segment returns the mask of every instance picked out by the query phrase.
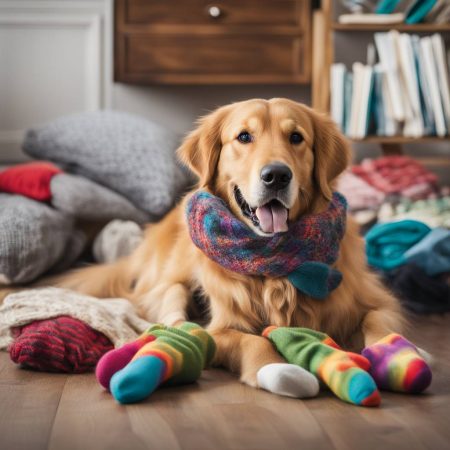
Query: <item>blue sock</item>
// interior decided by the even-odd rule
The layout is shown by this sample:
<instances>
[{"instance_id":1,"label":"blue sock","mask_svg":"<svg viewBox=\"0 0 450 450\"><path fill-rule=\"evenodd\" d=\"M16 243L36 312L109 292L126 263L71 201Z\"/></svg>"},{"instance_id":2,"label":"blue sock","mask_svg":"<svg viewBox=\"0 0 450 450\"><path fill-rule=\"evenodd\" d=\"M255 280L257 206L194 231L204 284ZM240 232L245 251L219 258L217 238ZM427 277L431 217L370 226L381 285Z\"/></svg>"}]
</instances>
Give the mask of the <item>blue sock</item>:
<instances>
[{"instance_id":1,"label":"blue sock","mask_svg":"<svg viewBox=\"0 0 450 450\"><path fill-rule=\"evenodd\" d=\"M142 356L130 363L121 370L115 373L110 380L110 390L114 398L121 404L132 403L140 401L148 397L160 385L165 368L165 363L159 358L155 356Z\"/></svg>"}]
</instances>

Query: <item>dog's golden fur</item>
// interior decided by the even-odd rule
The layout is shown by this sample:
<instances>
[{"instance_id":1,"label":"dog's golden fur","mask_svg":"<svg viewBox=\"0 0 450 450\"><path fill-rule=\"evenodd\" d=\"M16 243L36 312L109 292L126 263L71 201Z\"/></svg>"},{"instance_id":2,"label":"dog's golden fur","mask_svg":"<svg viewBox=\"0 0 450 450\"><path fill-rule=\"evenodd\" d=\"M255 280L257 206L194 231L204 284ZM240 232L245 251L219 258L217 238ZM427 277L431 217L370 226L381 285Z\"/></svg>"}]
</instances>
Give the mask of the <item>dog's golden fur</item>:
<instances>
[{"instance_id":1,"label":"dog's golden fur","mask_svg":"<svg viewBox=\"0 0 450 450\"><path fill-rule=\"evenodd\" d=\"M113 264L94 266L65 274L53 280L52 284L71 288L96 297L125 297L134 302L149 320L171 324L187 318L186 312L193 292L200 289L208 301L211 318L209 328L216 338L218 348L216 362L240 374L242 381L257 386L256 373L262 365L283 360L269 342L258 335L265 325L309 327L325 332L344 345L353 347L371 344L391 332L402 332L403 321L398 302L367 268L363 241L350 217L336 266L343 274L343 283L324 301L311 299L300 293L285 279L251 277L227 271L206 257L191 241L184 216L184 200L159 223L148 227L145 240L132 255ZM179 157L198 175L200 188L209 190L226 201L232 211L242 220L246 220L232 195L236 185L247 199L252 197L262 166L273 161L281 161L293 171L294 198L289 210L289 220L294 220L303 214L319 212L325 208L332 195L334 179L347 167L350 156L348 144L331 120L300 104L284 99L246 101L222 107L201 120L197 129L187 136L179 150ZM235 138L244 129L256 136L253 142L245 146ZM300 132L304 139L300 145L291 145L289 135L294 131Z\"/></svg>"}]
</instances>

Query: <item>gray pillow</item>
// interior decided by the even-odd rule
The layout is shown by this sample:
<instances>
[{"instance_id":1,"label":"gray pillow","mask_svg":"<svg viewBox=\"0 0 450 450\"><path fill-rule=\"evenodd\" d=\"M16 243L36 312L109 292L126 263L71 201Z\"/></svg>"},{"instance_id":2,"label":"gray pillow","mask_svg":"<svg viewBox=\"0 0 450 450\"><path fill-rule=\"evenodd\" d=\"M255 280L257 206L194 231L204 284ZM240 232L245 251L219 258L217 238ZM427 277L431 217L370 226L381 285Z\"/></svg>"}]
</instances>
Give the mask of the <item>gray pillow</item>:
<instances>
[{"instance_id":1,"label":"gray pillow","mask_svg":"<svg viewBox=\"0 0 450 450\"><path fill-rule=\"evenodd\" d=\"M0 194L0 285L29 282L52 269L54 270L69 266L74 262L84 249L86 242L86 238L84 234L74 228L74 220L69 216L43 203L18 195Z\"/></svg>"},{"instance_id":2,"label":"gray pillow","mask_svg":"<svg viewBox=\"0 0 450 450\"><path fill-rule=\"evenodd\" d=\"M172 206L177 197L189 183L189 175L177 163L174 154L178 144L178 137L168 130L145 119L122 112L110 111L101 111L64 117L56 120L41 128L28 130L23 147L25 152L35 158L53 161L70 173L83 175L123 195L137 207L150 214L153 221L165 214Z\"/></svg>"}]
</instances>

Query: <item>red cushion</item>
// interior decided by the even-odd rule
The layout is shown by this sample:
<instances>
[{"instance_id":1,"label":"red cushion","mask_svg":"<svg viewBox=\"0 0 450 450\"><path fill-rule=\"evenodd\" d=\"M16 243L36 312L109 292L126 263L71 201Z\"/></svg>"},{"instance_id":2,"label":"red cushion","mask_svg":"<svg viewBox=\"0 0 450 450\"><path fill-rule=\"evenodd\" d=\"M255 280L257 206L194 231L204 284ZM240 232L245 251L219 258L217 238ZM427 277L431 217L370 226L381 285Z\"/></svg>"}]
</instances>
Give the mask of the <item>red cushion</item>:
<instances>
[{"instance_id":1,"label":"red cushion","mask_svg":"<svg viewBox=\"0 0 450 450\"><path fill-rule=\"evenodd\" d=\"M22 195L38 201L49 201L52 197L50 186L51 179L56 175L63 171L51 163L45 162L32 162L18 165L7 169L0 173L0 192L4 192Z\"/></svg>"}]
</instances>

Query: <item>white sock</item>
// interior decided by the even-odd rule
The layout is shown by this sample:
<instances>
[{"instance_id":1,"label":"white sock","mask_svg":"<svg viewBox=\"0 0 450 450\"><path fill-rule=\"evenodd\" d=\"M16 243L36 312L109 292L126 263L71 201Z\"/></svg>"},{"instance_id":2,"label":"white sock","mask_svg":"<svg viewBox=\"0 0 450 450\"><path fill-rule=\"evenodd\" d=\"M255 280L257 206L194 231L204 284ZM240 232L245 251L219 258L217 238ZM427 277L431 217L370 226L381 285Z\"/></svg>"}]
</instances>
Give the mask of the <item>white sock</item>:
<instances>
[{"instance_id":1,"label":"white sock","mask_svg":"<svg viewBox=\"0 0 450 450\"><path fill-rule=\"evenodd\" d=\"M316 396L319 391L319 383L316 377L304 369L296 365L285 363L274 363L263 366L257 373L257 379L259 387L275 394L285 396L297 398L307 398Z\"/></svg>"}]
</instances>

